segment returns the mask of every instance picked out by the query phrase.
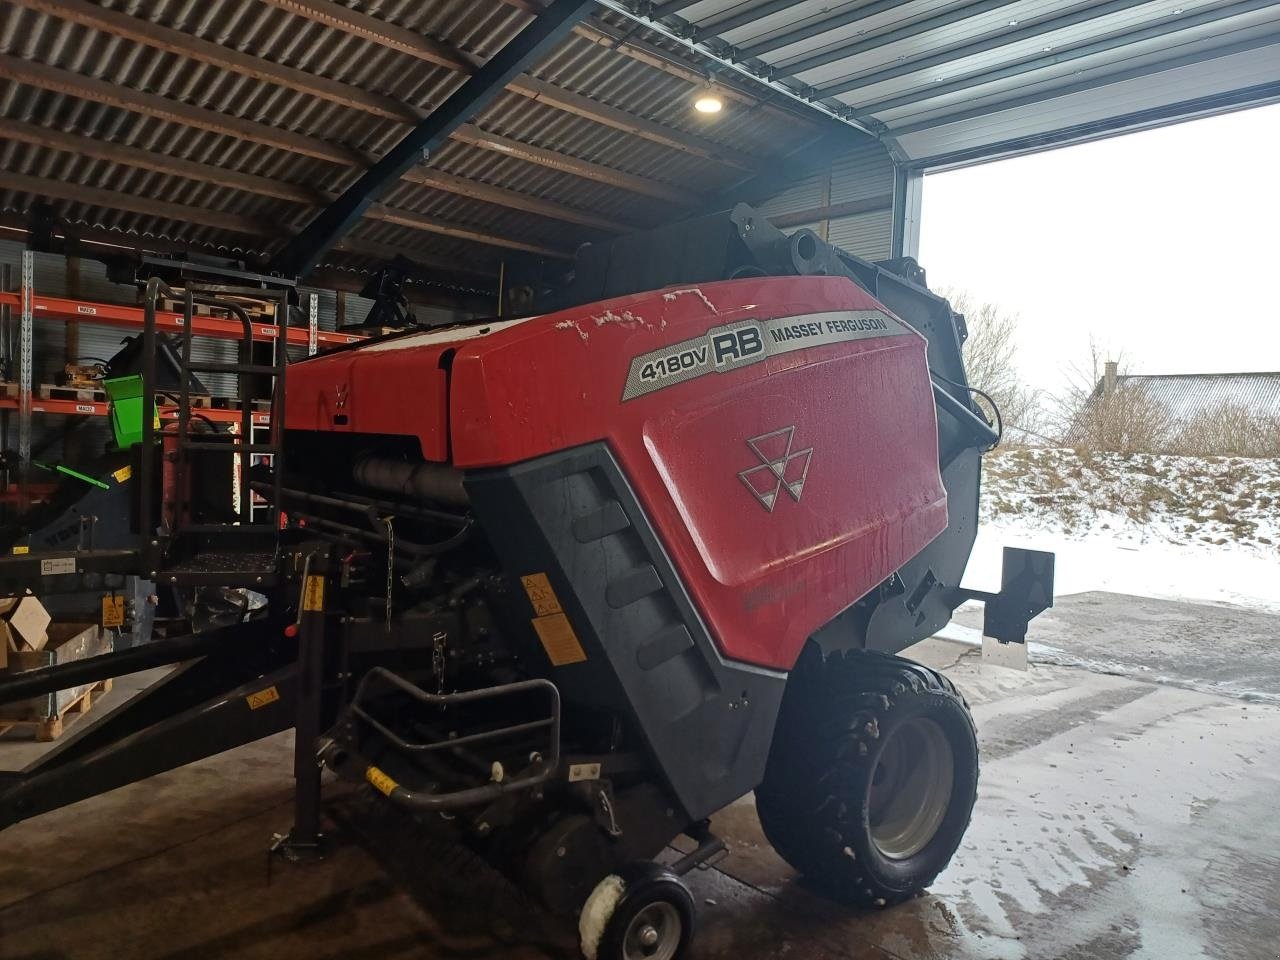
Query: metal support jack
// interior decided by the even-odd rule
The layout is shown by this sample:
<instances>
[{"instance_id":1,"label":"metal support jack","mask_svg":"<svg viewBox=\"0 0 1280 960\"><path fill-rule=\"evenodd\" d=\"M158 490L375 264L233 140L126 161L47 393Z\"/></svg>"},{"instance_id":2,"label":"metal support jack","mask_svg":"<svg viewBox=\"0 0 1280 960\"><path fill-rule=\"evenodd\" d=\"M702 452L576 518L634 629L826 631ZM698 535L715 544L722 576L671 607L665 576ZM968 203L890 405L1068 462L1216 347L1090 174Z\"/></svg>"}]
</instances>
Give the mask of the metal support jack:
<instances>
[{"instance_id":1,"label":"metal support jack","mask_svg":"<svg viewBox=\"0 0 1280 960\"><path fill-rule=\"evenodd\" d=\"M271 853L278 853L291 862L313 862L324 857L324 838L321 822L321 764L319 760L319 738L324 728L323 703L324 672L326 648L325 597L331 559L329 546L318 546L307 556L297 623L299 647L298 654L294 765L295 787L293 828L285 835L275 835Z\"/></svg>"}]
</instances>

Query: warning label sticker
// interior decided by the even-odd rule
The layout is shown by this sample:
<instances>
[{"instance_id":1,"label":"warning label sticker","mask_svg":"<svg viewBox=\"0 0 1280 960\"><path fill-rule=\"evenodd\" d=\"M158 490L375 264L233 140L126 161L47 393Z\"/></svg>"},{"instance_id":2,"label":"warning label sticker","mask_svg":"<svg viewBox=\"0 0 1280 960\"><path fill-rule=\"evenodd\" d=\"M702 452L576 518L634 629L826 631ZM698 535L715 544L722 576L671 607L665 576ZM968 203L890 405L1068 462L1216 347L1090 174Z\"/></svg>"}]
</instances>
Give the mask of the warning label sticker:
<instances>
[{"instance_id":1,"label":"warning label sticker","mask_svg":"<svg viewBox=\"0 0 1280 960\"><path fill-rule=\"evenodd\" d=\"M256 710L278 701L280 698L280 694L275 686L268 687L249 695L245 698L248 705L252 710Z\"/></svg>"},{"instance_id":2,"label":"warning label sticker","mask_svg":"<svg viewBox=\"0 0 1280 960\"><path fill-rule=\"evenodd\" d=\"M308 575L305 580L302 598L302 607L303 611L318 612L323 611L324 607L325 577L318 575Z\"/></svg>"},{"instance_id":3,"label":"warning label sticker","mask_svg":"<svg viewBox=\"0 0 1280 960\"><path fill-rule=\"evenodd\" d=\"M41 576L62 575L76 573L76 561L74 557L44 559L40 560L40 570Z\"/></svg>"},{"instance_id":4,"label":"warning label sticker","mask_svg":"<svg viewBox=\"0 0 1280 960\"><path fill-rule=\"evenodd\" d=\"M562 666L586 661L587 657L567 617L562 613L534 618L532 623L541 643L553 666Z\"/></svg>"},{"instance_id":5,"label":"warning label sticker","mask_svg":"<svg viewBox=\"0 0 1280 960\"><path fill-rule=\"evenodd\" d=\"M699 337L670 345L633 358L622 395L624 401L706 375L728 372L782 354L808 348L845 342L912 334L912 330L900 321L881 310L872 309L809 314L765 320L746 320L712 328Z\"/></svg>"},{"instance_id":6,"label":"warning label sticker","mask_svg":"<svg viewBox=\"0 0 1280 960\"><path fill-rule=\"evenodd\" d=\"M366 780L378 790L389 798L398 785L398 783L376 766L370 765L366 770Z\"/></svg>"},{"instance_id":7,"label":"warning label sticker","mask_svg":"<svg viewBox=\"0 0 1280 960\"><path fill-rule=\"evenodd\" d=\"M125 604L125 599L123 595L107 595L102 597L102 626L109 628L122 626L124 622Z\"/></svg>"},{"instance_id":8,"label":"warning label sticker","mask_svg":"<svg viewBox=\"0 0 1280 960\"><path fill-rule=\"evenodd\" d=\"M535 612L540 617L562 612L562 608L546 574L541 572L521 577L521 581Z\"/></svg>"}]
</instances>

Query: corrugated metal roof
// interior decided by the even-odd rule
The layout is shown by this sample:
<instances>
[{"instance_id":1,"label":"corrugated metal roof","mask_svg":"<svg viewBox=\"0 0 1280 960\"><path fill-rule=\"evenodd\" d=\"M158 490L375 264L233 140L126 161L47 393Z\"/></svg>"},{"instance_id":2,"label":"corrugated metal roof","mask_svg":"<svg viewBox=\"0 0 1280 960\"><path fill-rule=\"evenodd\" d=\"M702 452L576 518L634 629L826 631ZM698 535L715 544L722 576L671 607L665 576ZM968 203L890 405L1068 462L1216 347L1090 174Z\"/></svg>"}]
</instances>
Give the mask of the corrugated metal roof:
<instances>
[{"instance_id":1,"label":"corrugated metal roof","mask_svg":"<svg viewBox=\"0 0 1280 960\"><path fill-rule=\"evenodd\" d=\"M760 76L785 93L810 102L876 132L911 161L926 168L955 165L1207 113L1280 100L1280 4L1270 0L966 0L856 0L852 2L752 0L668 0L644 11L649 21L715 55L732 67Z\"/></svg>"},{"instance_id":2,"label":"corrugated metal roof","mask_svg":"<svg viewBox=\"0 0 1280 960\"><path fill-rule=\"evenodd\" d=\"M464 73L435 61L479 64L503 47L532 19L523 0L306 0L59 0L0 0L0 170L0 214L25 214L44 201L71 222L133 242L157 239L250 257L268 255L406 133L413 118L426 115L464 81ZM564 252L616 230L652 225L697 209L703 199L750 175L750 165L783 155L820 135L822 118L735 87L723 116L709 123L689 110L690 97L708 71L708 60L612 14L590 18L528 77L549 86L538 100L510 91L473 118L470 142L461 133L389 190L328 264L365 269L392 247L428 262L456 260L473 271L493 272L514 246ZM494 136L545 151L533 158L499 152Z\"/></svg>"},{"instance_id":3,"label":"corrugated metal roof","mask_svg":"<svg viewBox=\"0 0 1280 960\"><path fill-rule=\"evenodd\" d=\"M1280 417L1280 372L1271 373L1143 375L1120 375L1116 381L1121 385L1130 384L1140 386L1146 396L1160 403L1177 422L1184 424L1203 413L1210 413L1224 406L1239 407L1257 416Z\"/></svg>"}]
</instances>

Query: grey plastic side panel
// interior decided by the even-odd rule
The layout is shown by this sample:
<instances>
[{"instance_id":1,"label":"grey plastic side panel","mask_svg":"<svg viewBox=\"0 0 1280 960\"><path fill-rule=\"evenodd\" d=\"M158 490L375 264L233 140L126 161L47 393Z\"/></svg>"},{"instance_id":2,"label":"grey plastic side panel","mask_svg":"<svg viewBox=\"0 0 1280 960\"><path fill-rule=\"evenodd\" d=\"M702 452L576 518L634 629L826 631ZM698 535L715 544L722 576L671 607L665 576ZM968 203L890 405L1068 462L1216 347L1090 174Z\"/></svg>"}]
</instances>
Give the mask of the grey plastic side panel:
<instances>
[{"instance_id":1,"label":"grey plastic side panel","mask_svg":"<svg viewBox=\"0 0 1280 960\"><path fill-rule=\"evenodd\" d=\"M619 714L645 743L660 774L690 820L702 819L753 789L762 778L786 676L746 665L723 661L646 516L607 446L600 442L512 467L469 474L465 483L477 515L510 577L546 572L587 655L586 662L553 667L538 647L532 657L560 689L568 711L575 703Z\"/></svg>"}]
</instances>

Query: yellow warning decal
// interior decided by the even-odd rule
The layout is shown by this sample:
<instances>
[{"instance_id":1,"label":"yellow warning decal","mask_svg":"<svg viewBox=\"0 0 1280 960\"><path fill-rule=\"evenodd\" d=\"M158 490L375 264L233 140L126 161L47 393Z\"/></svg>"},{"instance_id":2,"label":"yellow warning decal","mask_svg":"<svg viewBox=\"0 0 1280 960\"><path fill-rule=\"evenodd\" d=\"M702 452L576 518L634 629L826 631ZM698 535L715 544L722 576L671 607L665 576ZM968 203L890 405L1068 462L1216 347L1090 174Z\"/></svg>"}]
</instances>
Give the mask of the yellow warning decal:
<instances>
[{"instance_id":1,"label":"yellow warning decal","mask_svg":"<svg viewBox=\"0 0 1280 960\"><path fill-rule=\"evenodd\" d=\"M537 616L543 617L562 612L562 608L546 574L541 572L521 577L522 583Z\"/></svg>"},{"instance_id":2,"label":"yellow warning decal","mask_svg":"<svg viewBox=\"0 0 1280 960\"><path fill-rule=\"evenodd\" d=\"M125 599L123 595L105 595L102 599L102 627L120 627L124 624Z\"/></svg>"},{"instance_id":3,"label":"yellow warning decal","mask_svg":"<svg viewBox=\"0 0 1280 960\"><path fill-rule=\"evenodd\" d=\"M324 605L325 579L322 575L312 575L306 577L303 594L302 610L316 612L323 611Z\"/></svg>"},{"instance_id":4,"label":"yellow warning decal","mask_svg":"<svg viewBox=\"0 0 1280 960\"><path fill-rule=\"evenodd\" d=\"M131 465L127 465L115 471L114 471L112 475L117 482L122 484L132 477L132 470Z\"/></svg>"},{"instance_id":5,"label":"yellow warning decal","mask_svg":"<svg viewBox=\"0 0 1280 960\"><path fill-rule=\"evenodd\" d=\"M16 545L12 547L11 553L14 555L24 555L30 552L29 546L25 545Z\"/></svg>"},{"instance_id":6,"label":"yellow warning decal","mask_svg":"<svg viewBox=\"0 0 1280 960\"><path fill-rule=\"evenodd\" d=\"M245 699L251 709L256 710L272 703L277 702L280 698L279 692L275 686L270 686L255 693L248 695Z\"/></svg>"},{"instance_id":7,"label":"yellow warning decal","mask_svg":"<svg viewBox=\"0 0 1280 960\"><path fill-rule=\"evenodd\" d=\"M386 796L390 797L398 785L395 781L376 766L370 765L366 771L366 778L369 783Z\"/></svg>"},{"instance_id":8,"label":"yellow warning decal","mask_svg":"<svg viewBox=\"0 0 1280 960\"><path fill-rule=\"evenodd\" d=\"M557 667L585 661L587 657L567 617L562 612L550 615L534 618L532 623L545 650L552 664Z\"/></svg>"}]
</instances>

